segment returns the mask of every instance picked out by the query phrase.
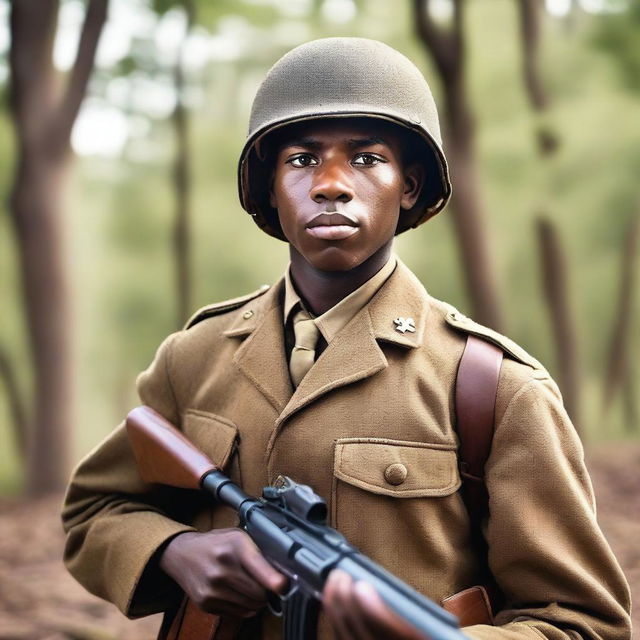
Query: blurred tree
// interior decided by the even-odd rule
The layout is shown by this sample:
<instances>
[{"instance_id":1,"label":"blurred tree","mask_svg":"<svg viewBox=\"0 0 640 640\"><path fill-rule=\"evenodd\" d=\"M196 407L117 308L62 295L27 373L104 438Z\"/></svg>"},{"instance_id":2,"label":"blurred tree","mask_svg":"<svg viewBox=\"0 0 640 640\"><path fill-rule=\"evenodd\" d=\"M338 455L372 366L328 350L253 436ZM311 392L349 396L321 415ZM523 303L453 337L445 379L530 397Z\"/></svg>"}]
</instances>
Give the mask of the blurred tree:
<instances>
[{"instance_id":1,"label":"blurred tree","mask_svg":"<svg viewBox=\"0 0 640 640\"><path fill-rule=\"evenodd\" d=\"M186 17L185 32L177 54L174 70L174 79L176 95L176 104L172 117L176 140L176 152L173 165L176 202L174 230L174 243L176 268L177 302L177 326L182 328L192 312L192 283L190 229L191 207L190 189L191 184L188 109L185 104L184 53L188 37L195 21L195 8L193 0L179 0Z\"/></svg>"},{"instance_id":2,"label":"blurred tree","mask_svg":"<svg viewBox=\"0 0 640 640\"><path fill-rule=\"evenodd\" d=\"M472 312L476 320L498 331L503 330L504 323L498 289L498 283L491 257L485 212L482 207L475 147L475 124L466 85L465 42L463 23L463 11L467 0L451 0L453 15L450 28L437 24L432 14L432 3L428 0L414 0L414 15L418 37L432 57L444 89L446 129L445 144L450 167L452 182L456 185L451 198L453 219L464 270L467 292L471 302Z\"/></svg>"},{"instance_id":3,"label":"blurred tree","mask_svg":"<svg viewBox=\"0 0 640 640\"><path fill-rule=\"evenodd\" d=\"M640 243L640 214L636 214L629 222L621 263L621 275L617 310L611 336L606 374L604 382L604 395L603 404L605 415L610 408L616 392L622 390L626 395L626 422L628 430L634 430L637 420L637 407L635 402L634 383L632 372L633 359L631 353L633 319L635 306L635 299L638 293L637 274L637 266Z\"/></svg>"},{"instance_id":4,"label":"blurred tree","mask_svg":"<svg viewBox=\"0 0 640 640\"><path fill-rule=\"evenodd\" d=\"M89 0L74 63L65 86L61 86L52 62L52 49L57 23L59 4L58 0L15 0L11 3L10 26L10 107L17 143L16 169L10 199L10 206L21 264L23 293L33 361L35 414L29 439L28 491L32 494L42 494L63 488L66 479L73 412L70 297L65 262L65 248L61 206L61 197L70 160L70 134L84 96L93 65L97 45L106 17L108 0Z\"/></svg>"},{"instance_id":5,"label":"blurred tree","mask_svg":"<svg viewBox=\"0 0 640 640\"><path fill-rule=\"evenodd\" d=\"M578 332L570 301L569 265L559 232L549 216L551 212L544 210L538 215L537 226L544 292L551 318L551 325L555 343L555 351L559 374L559 384L567 411L576 427L580 432L580 361L578 349ZM540 37L543 0L518 0L522 54L521 59L523 79L528 100L536 118L536 138L538 154L548 176L553 173L552 158L559 149L560 141L558 133L550 126L547 115L551 105L551 101L540 73Z\"/></svg>"}]
</instances>

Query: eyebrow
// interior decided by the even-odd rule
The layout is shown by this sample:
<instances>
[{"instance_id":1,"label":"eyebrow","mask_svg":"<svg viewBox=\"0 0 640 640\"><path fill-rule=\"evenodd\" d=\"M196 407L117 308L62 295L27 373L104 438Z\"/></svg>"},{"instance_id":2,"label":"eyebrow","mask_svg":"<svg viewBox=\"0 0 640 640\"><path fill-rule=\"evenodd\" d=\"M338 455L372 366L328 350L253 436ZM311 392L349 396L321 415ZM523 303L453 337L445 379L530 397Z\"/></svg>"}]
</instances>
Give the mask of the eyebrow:
<instances>
[{"instance_id":1,"label":"eyebrow","mask_svg":"<svg viewBox=\"0 0 640 640\"><path fill-rule=\"evenodd\" d=\"M300 138L294 138L285 142L281 148L296 146L307 148L313 150L321 149L323 145L319 140L311 137L302 137ZM383 138L376 136L370 136L372 137L360 138L352 138L347 141L349 147L353 149L361 148L378 144L389 146L389 143Z\"/></svg>"}]
</instances>

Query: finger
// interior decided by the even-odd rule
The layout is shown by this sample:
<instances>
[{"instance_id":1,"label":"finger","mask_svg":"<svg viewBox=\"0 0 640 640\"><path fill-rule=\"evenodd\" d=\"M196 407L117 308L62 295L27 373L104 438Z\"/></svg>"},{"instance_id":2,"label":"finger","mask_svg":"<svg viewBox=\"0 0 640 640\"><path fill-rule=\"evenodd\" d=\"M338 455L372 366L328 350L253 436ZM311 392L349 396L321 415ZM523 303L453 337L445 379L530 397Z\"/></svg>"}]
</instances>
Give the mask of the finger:
<instances>
[{"instance_id":1,"label":"finger","mask_svg":"<svg viewBox=\"0 0 640 640\"><path fill-rule=\"evenodd\" d=\"M236 591L246 596L263 607L267 600L267 590L250 574L245 570L243 566L238 566L233 573L227 577L227 584Z\"/></svg>"},{"instance_id":2,"label":"finger","mask_svg":"<svg viewBox=\"0 0 640 640\"><path fill-rule=\"evenodd\" d=\"M252 597L242 590L237 590L231 585L227 585L222 589L212 592L212 597L221 602L225 602L241 608L248 611L257 611L266 605L266 597L262 599L257 599Z\"/></svg>"},{"instance_id":3,"label":"finger","mask_svg":"<svg viewBox=\"0 0 640 640\"><path fill-rule=\"evenodd\" d=\"M336 640L350 640L349 631L345 618L345 605L343 592L345 579L344 571L335 570L330 573L324 588L322 604L326 616L333 630Z\"/></svg>"},{"instance_id":4,"label":"finger","mask_svg":"<svg viewBox=\"0 0 640 640\"><path fill-rule=\"evenodd\" d=\"M240 559L243 569L255 580L266 589L281 594L285 592L288 584L288 579L269 564L260 553L256 547L249 548L242 555Z\"/></svg>"},{"instance_id":5,"label":"finger","mask_svg":"<svg viewBox=\"0 0 640 640\"><path fill-rule=\"evenodd\" d=\"M339 570L333 572L327 596L330 608L328 614L331 622L341 639L375 640L365 625L362 613L354 596L354 584L352 578L344 572Z\"/></svg>"},{"instance_id":6,"label":"finger","mask_svg":"<svg viewBox=\"0 0 640 640\"><path fill-rule=\"evenodd\" d=\"M369 633L374 637L393 637L399 640L431 640L418 631L411 625L392 611L383 601L374 588L365 582L359 581L354 585L354 598L362 612Z\"/></svg>"}]
</instances>

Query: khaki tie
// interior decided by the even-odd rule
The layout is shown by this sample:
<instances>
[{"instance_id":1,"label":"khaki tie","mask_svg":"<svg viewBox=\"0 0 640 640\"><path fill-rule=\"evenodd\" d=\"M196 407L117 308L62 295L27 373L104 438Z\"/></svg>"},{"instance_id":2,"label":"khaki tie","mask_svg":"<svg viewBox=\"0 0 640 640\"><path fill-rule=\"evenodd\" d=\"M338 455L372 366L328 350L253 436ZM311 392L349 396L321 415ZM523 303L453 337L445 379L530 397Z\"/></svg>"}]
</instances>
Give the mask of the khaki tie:
<instances>
[{"instance_id":1,"label":"khaki tie","mask_svg":"<svg viewBox=\"0 0 640 640\"><path fill-rule=\"evenodd\" d=\"M299 310L294 317L293 324L295 339L295 345L292 351L290 361L290 371L292 382L296 388L313 365L315 357L315 350L319 335L319 331L314 321L305 310Z\"/></svg>"}]
</instances>

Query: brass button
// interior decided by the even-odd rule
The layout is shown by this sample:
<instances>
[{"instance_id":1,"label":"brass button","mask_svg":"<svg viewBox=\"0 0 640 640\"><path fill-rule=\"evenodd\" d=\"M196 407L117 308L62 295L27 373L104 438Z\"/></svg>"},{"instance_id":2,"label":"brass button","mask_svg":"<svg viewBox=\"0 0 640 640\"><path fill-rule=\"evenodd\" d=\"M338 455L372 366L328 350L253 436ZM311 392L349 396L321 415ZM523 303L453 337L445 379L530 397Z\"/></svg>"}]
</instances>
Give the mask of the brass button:
<instances>
[{"instance_id":1,"label":"brass button","mask_svg":"<svg viewBox=\"0 0 640 640\"><path fill-rule=\"evenodd\" d=\"M253 310L248 310L244 312L242 317L245 319L247 319L251 318L254 314Z\"/></svg>"},{"instance_id":2,"label":"brass button","mask_svg":"<svg viewBox=\"0 0 640 640\"><path fill-rule=\"evenodd\" d=\"M384 472L384 476L386 481L390 484L396 486L402 484L405 480L407 476L408 471L405 465L401 463L393 463L386 468Z\"/></svg>"}]
</instances>

